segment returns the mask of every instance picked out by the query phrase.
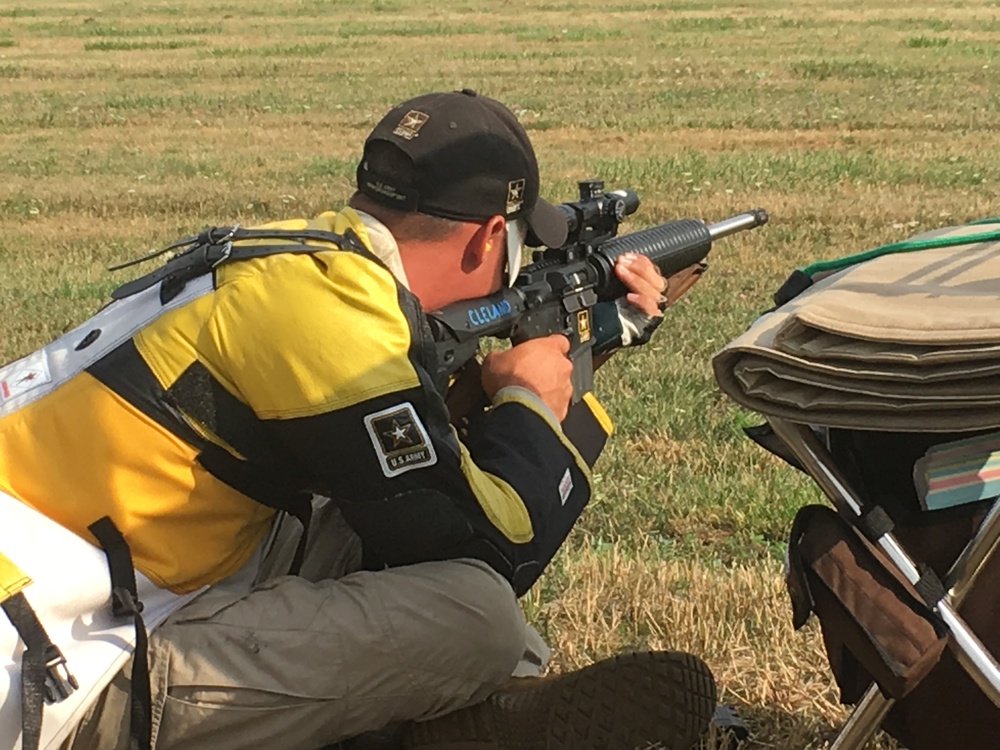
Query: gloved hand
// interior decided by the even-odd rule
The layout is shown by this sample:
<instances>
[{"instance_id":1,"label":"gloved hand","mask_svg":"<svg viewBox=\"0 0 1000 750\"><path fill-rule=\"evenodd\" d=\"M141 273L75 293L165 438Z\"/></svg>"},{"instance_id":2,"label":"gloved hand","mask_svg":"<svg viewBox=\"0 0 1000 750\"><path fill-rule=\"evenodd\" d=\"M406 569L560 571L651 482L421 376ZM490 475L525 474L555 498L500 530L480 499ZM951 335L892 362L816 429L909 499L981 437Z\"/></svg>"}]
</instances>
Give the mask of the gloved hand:
<instances>
[{"instance_id":1,"label":"gloved hand","mask_svg":"<svg viewBox=\"0 0 1000 750\"><path fill-rule=\"evenodd\" d=\"M656 329L662 323L663 315L659 309L655 315L648 315L645 311L629 302L624 298L618 298L614 302L622 331L619 342L619 347L635 346L647 343Z\"/></svg>"},{"instance_id":2,"label":"gloved hand","mask_svg":"<svg viewBox=\"0 0 1000 750\"><path fill-rule=\"evenodd\" d=\"M646 343L663 320L663 312L695 283L707 266L703 263L695 264L667 278L663 277L649 258L638 253L626 253L616 260L615 273L630 291L612 303L603 303L595 308L595 328L598 334L594 354L606 354L627 346L636 346Z\"/></svg>"}]
</instances>

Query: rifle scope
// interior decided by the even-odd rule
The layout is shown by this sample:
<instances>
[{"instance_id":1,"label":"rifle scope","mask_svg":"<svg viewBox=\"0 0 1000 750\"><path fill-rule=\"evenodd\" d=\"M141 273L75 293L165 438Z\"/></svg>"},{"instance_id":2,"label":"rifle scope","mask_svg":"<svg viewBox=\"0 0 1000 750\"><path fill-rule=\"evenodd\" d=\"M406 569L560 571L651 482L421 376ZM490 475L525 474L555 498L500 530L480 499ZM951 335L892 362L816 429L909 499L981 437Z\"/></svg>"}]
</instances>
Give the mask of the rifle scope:
<instances>
[{"instance_id":1,"label":"rifle scope","mask_svg":"<svg viewBox=\"0 0 1000 750\"><path fill-rule=\"evenodd\" d=\"M591 242L615 235L619 222L636 211L640 203L639 195L631 189L620 189L605 193L603 180L592 179L578 182L580 197L579 201L562 203L555 206L566 216L568 231L565 246Z\"/></svg>"}]
</instances>

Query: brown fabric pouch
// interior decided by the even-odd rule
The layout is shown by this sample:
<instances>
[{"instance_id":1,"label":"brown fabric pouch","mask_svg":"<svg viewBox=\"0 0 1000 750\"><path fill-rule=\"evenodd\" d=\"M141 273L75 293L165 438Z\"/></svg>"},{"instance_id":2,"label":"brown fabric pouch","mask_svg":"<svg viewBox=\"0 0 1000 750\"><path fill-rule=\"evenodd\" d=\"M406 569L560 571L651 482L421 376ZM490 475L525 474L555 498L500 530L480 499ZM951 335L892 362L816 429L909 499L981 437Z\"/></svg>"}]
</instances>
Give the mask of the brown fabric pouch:
<instances>
[{"instance_id":1,"label":"brown fabric pouch","mask_svg":"<svg viewBox=\"0 0 1000 750\"><path fill-rule=\"evenodd\" d=\"M946 642L935 615L881 551L831 509L825 506L813 505L801 508L796 516L789 541L787 583L792 602L795 628L801 628L812 611L820 620L827 655L845 703L856 703L873 678L886 695L898 699L910 692L939 660Z\"/></svg>"}]
</instances>

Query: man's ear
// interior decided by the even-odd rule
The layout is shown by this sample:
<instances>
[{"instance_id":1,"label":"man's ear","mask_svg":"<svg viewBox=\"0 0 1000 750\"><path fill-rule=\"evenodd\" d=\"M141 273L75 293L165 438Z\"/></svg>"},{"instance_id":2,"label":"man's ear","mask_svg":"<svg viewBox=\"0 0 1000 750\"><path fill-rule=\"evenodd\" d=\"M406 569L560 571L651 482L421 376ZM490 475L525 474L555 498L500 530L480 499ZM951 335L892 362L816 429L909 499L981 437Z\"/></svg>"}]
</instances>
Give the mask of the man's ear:
<instances>
[{"instance_id":1,"label":"man's ear","mask_svg":"<svg viewBox=\"0 0 1000 750\"><path fill-rule=\"evenodd\" d=\"M470 272L492 260L493 254L498 253L505 256L505 235L506 219L501 215L494 215L482 225L469 239L463 259L463 271Z\"/></svg>"}]
</instances>

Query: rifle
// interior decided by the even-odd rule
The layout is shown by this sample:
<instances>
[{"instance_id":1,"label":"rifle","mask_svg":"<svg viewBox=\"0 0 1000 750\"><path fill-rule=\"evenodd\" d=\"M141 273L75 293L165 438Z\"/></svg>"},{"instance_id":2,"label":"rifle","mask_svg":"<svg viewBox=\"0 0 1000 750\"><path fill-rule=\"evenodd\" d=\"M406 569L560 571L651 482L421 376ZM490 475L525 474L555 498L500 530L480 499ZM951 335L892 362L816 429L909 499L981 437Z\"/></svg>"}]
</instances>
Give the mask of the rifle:
<instances>
[{"instance_id":1,"label":"rifle","mask_svg":"<svg viewBox=\"0 0 1000 750\"><path fill-rule=\"evenodd\" d=\"M620 223L639 208L639 196L628 188L605 193L602 180L588 180L579 182L580 200L556 206L567 218L569 230L565 245L533 252L532 263L521 269L512 286L487 296L458 302L427 314L438 355L438 382L445 382L474 358L484 337L508 338L513 343L561 332L570 339L569 357L573 363L573 403L593 387L594 355L610 351L621 332L613 302L628 291L614 273L615 260L629 251L649 256L665 278L693 268L678 290L671 290L671 297L679 296L696 281L714 240L766 224L768 217L765 209L757 208L709 225L698 219L680 219L616 237Z\"/></svg>"},{"instance_id":2,"label":"rifle","mask_svg":"<svg viewBox=\"0 0 1000 750\"><path fill-rule=\"evenodd\" d=\"M666 293L671 302L695 283L715 239L763 225L769 217L761 207L711 224L695 219L676 220L617 237L620 223L639 208L639 195L628 189L605 192L602 180L587 180L579 183L580 200L556 206L567 218L568 234L565 244L533 253L533 262L520 270L512 286L484 297L458 302L427 314L437 353L437 382L445 383L476 356L483 337L509 338L513 343L561 332L570 339L569 357L573 363L574 403L593 387L594 357L612 351L622 332L614 302L627 291L614 272L616 258L631 251L648 256L671 282ZM116 288L111 298L124 299L159 283L161 303L167 304L192 280L225 262L280 253L310 253L316 250L310 239L363 250L362 242L349 230L342 236L319 230L244 229L237 225L212 227L133 260L110 267L114 271L176 251L165 264ZM250 239L260 244L233 244Z\"/></svg>"}]
</instances>

